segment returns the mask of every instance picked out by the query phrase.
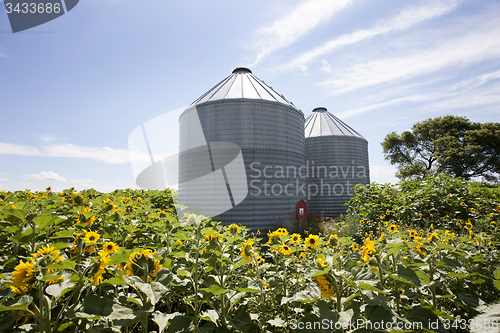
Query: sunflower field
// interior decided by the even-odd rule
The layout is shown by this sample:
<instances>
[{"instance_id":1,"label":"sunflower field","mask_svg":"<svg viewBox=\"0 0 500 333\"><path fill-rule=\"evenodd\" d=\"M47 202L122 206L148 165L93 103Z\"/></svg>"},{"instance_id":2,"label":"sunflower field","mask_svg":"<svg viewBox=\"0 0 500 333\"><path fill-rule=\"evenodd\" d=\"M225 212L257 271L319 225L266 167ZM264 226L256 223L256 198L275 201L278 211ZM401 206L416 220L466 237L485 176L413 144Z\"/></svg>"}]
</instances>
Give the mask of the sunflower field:
<instances>
[{"instance_id":1,"label":"sunflower field","mask_svg":"<svg viewBox=\"0 0 500 333\"><path fill-rule=\"evenodd\" d=\"M475 317L500 298L500 279L497 223L500 223L500 189L441 176L421 182L402 182L397 185L373 185L357 191L350 203L350 212L333 227L314 234L304 230L263 230L253 233L241 225L225 225L193 215L176 216L170 191L119 190L105 194L94 190L32 191L0 192L0 331L15 332L349 332L468 332L475 329L500 327L495 319L479 321Z\"/></svg>"}]
</instances>

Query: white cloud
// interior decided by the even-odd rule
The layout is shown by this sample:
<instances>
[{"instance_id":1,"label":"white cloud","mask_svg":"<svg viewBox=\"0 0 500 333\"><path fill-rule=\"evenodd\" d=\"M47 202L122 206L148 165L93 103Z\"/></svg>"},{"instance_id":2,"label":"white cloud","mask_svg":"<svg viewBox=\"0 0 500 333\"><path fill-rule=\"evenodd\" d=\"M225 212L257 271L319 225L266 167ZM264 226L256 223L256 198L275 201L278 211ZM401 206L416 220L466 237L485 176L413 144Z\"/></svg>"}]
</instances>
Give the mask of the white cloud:
<instances>
[{"instance_id":1,"label":"white cloud","mask_svg":"<svg viewBox=\"0 0 500 333\"><path fill-rule=\"evenodd\" d=\"M253 50L258 48L259 52L253 66L260 62L262 58L270 53L288 46L292 44L297 40L308 33L319 24L326 22L338 11L351 4L354 0L307 0L273 22L268 26L261 28L256 31L255 41L252 45Z\"/></svg>"},{"instance_id":2,"label":"white cloud","mask_svg":"<svg viewBox=\"0 0 500 333\"><path fill-rule=\"evenodd\" d=\"M455 0L447 0L445 1L435 2L419 7L413 7L402 11L396 16L390 19L380 21L370 28L356 31L352 33L343 35L339 37L326 42L319 46L309 51L302 53L290 62L282 65L279 69L286 70L305 64L317 58L328 54L341 47L354 44L380 35L398 31L408 30L417 24L446 14L456 9L461 1Z\"/></svg>"},{"instance_id":3,"label":"white cloud","mask_svg":"<svg viewBox=\"0 0 500 333\"><path fill-rule=\"evenodd\" d=\"M83 158L90 159L110 164L121 164L129 162L129 154L128 150L122 149L115 149L107 147L98 148L94 147L86 147L69 144L64 144L44 146L37 148L25 145L18 145L7 143L0 143L0 154L28 156L36 156L72 158Z\"/></svg>"},{"instance_id":4,"label":"white cloud","mask_svg":"<svg viewBox=\"0 0 500 333\"><path fill-rule=\"evenodd\" d=\"M65 157L84 158L91 159L110 164L120 164L129 162L128 150L122 149L114 149L107 147L100 148L76 146L69 144L62 144L58 145L54 145L43 147L44 152L49 156L56 157Z\"/></svg>"},{"instance_id":5,"label":"white cloud","mask_svg":"<svg viewBox=\"0 0 500 333\"><path fill-rule=\"evenodd\" d=\"M25 178L36 181L45 182L60 182L64 183L67 182L65 178L53 172L49 171L50 172L41 172L38 174L33 174L24 176Z\"/></svg>"},{"instance_id":6,"label":"white cloud","mask_svg":"<svg viewBox=\"0 0 500 333\"><path fill-rule=\"evenodd\" d=\"M487 32L474 32L443 44L433 49L423 49L409 55L382 59L370 61L352 66L334 73L335 79L323 81L320 85L329 90L332 95L380 84L400 79L407 79L429 73L438 71L444 68L453 66L457 67L470 65L487 60L496 59L500 56L500 31L498 27Z\"/></svg>"},{"instance_id":7,"label":"white cloud","mask_svg":"<svg viewBox=\"0 0 500 333\"><path fill-rule=\"evenodd\" d=\"M322 63L323 66L319 69L325 72L326 73L331 73L332 71L330 64L325 60L323 58Z\"/></svg>"},{"instance_id":8,"label":"white cloud","mask_svg":"<svg viewBox=\"0 0 500 333\"><path fill-rule=\"evenodd\" d=\"M500 96L496 92L500 87L497 85L483 91L472 91L496 79L500 79L500 70L493 72L482 74L471 79L463 80L456 83L450 86L446 86L440 89L435 87L434 92L430 93L414 94L391 99L387 101L365 105L360 107L339 112L338 116L342 118L346 118L378 108L405 102L411 102L416 103L428 101L437 101L430 105L426 105L426 108L432 108L434 111L446 109L476 107L500 102Z\"/></svg>"},{"instance_id":9,"label":"white cloud","mask_svg":"<svg viewBox=\"0 0 500 333\"><path fill-rule=\"evenodd\" d=\"M308 67L304 65L301 65L300 68L304 75L306 76L310 75L308 73Z\"/></svg>"},{"instance_id":10,"label":"white cloud","mask_svg":"<svg viewBox=\"0 0 500 333\"><path fill-rule=\"evenodd\" d=\"M49 135L41 135L39 136L39 140L42 142L47 142L60 141L56 136L48 134Z\"/></svg>"},{"instance_id":11,"label":"white cloud","mask_svg":"<svg viewBox=\"0 0 500 333\"><path fill-rule=\"evenodd\" d=\"M18 145L7 143L1 143L0 141L0 154L14 155L31 156L42 156L42 153L37 149L33 147L27 146Z\"/></svg>"}]
</instances>

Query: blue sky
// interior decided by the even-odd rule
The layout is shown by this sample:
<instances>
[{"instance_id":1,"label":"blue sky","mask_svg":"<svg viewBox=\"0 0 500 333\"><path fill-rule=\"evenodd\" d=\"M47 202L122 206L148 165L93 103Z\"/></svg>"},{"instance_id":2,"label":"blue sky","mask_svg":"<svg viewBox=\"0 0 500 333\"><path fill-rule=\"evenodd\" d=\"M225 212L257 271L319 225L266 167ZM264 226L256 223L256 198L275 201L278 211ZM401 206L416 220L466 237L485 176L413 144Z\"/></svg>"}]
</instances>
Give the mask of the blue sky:
<instances>
[{"instance_id":1,"label":"blue sky","mask_svg":"<svg viewBox=\"0 0 500 333\"><path fill-rule=\"evenodd\" d=\"M128 136L141 123L172 110L188 105L240 66L248 66L253 73L291 101L308 116L314 107L323 106L367 138L370 152L371 180L378 182L396 182L395 169L384 160L380 144L389 132L407 130L417 121L448 114L464 116L478 122L500 122L500 2L492 0L369 1L363 0L193 1L173 1L81 0L73 10L57 19L26 31L13 34L2 4L0 11L0 189L11 190L27 189L41 190L50 185L57 190L73 186L79 189L92 187L107 192L119 188L136 187L128 155Z\"/></svg>"}]
</instances>

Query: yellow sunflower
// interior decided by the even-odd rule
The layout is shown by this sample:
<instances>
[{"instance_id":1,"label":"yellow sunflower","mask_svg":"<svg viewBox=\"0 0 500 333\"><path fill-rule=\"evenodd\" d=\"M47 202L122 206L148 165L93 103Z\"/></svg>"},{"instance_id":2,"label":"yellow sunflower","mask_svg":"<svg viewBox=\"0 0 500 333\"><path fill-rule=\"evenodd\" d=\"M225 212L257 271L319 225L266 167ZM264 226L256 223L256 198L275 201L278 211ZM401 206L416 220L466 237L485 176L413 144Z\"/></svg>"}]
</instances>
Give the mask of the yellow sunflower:
<instances>
[{"instance_id":1,"label":"yellow sunflower","mask_svg":"<svg viewBox=\"0 0 500 333\"><path fill-rule=\"evenodd\" d=\"M106 255L112 254L118 252L119 247L118 247L116 243L108 241L107 243L106 241L103 247L103 250Z\"/></svg>"},{"instance_id":2,"label":"yellow sunflower","mask_svg":"<svg viewBox=\"0 0 500 333\"><path fill-rule=\"evenodd\" d=\"M301 235L296 233L295 233L293 234L292 234L290 238L290 242L296 244L300 244L301 239Z\"/></svg>"},{"instance_id":3,"label":"yellow sunflower","mask_svg":"<svg viewBox=\"0 0 500 333\"><path fill-rule=\"evenodd\" d=\"M93 281L92 285L96 286L96 285L100 284L103 280L103 276L101 276L105 273L105 269L108 265L109 259L109 254L104 253L102 252L101 254L100 261L99 265L96 272L95 272Z\"/></svg>"},{"instance_id":4,"label":"yellow sunflower","mask_svg":"<svg viewBox=\"0 0 500 333\"><path fill-rule=\"evenodd\" d=\"M288 235L288 230L285 228L280 228L275 231L277 236L279 237L284 235Z\"/></svg>"},{"instance_id":5,"label":"yellow sunflower","mask_svg":"<svg viewBox=\"0 0 500 333\"><path fill-rule=\"evenodd\" d=\"M379 239L377 240L380 242L382 242L383 241L385 237L385 233L381 233L381 235Z\"/></svg>"},{"instance_id":6,"label":"yellow sunflower","mask_svg":"<svg viewBox=\"0 0 500 333\"><path fill-rule=\"evenodd\" d=\"M333 285L329 279L324 275L319 275L321 276L315 276L315 280L321 291L322 295L324 298L332 300L335 296Z\"/></svg>"},{"instance_id":7,"label":"yellow sunflower","mask_svg":"<svg viewBox=\"0 0 500 333\"><path fill-rule=\"evenodd\" d=\"M253 255L254 257L253 248L253 241L250 239L249 239L242 245L241 250L241 255L244 259L248 261L252 261Z\"/></svg>"},{"instance_id":8,"label":"yellow sunflower","mask_svg":"<svg viewBox=\"0 0 500 333\"><path fill-rule=\"evenodd\" d=\"M362 260L366 263L369 259L371 254L375 253L376 251L373 240L372 242L369 235L365 240L365 242L361 249L362 251Z\"/></svg>"},{"instance_id":9,"label":"yellow sunflower","mask_svg":"<svg viewBox=\"0 0 500 333\"><path fill-rule=\"evenodd\" d=\"M292 251L288 245L284 244L283 244L278 248L279 252L283 254L288 256L289 255L293 252Z\"/></svg>"},{"instance_id":10,"label":"yellow sunflower","mask_svg":"<svg viewBox=\"0 0 500 333\"><path fill-rule=\"evenodd\" d=\"M440 238L438 234L439 233L433 232L435 233L431 233L431 234L427 240L430 242L436 241L437 242L441 241L440 240Z\"/></svg>"},{"instance_id":11,"label":"yellow sunflower","mask_svg":"<svg viewBox=\"0 0 500 333\"><path fill-rule=\"evenodd\" d=\"M156 251L151 251L150 249L146 249L139 252L133 252L129 257L129 262L126 263L125 267L127 270L125 274L126 276L130 276L135 275L140 277L144 281L145 281L144 277L146 273L146 268L149 274L148 278L149 282L152 282L152 276L155 276L162 267L158 260L154 258Z\"/></svg>"},{"instance_id":12,"label":"yellow sunflower","mask_svg":"<svg viewBox=\"0 0 500 333\"><path fill-rule=\"evenodd\" d=\"M30 282L34 279L35 269L34 264L30 262L24 262L20 259L20 263L14 268L14 272L12 274L12 285L18 289L24 287L28 286Z\"/></svg>"},{"instance_id":13,"label":"yellow sunflower","mask_svg":"<svg viewBox=\"0 0 500 333\"><path fill-rule=\"evenodd\" d=\"M468 230L470 230L474 227L473 226L470 220L469 219L467 223L466 223L464 227Z\"/></svg>"},{"instance_id":14,"label":"yellow sunflower","mask_svg":"<svg viewBox=\"0 0 500 333\"><path fill-rule=\"evenodd\" d=\"M234 236L235 235L239 233L240 233L239 227L238 225L233 223L234 224L229 225L226 229L228 233Z\"/></svg>"},{"instance_id":15,"label":"yellow sunflower","mask_svg":"<svg viewBox=\"0 0 500 333\"><path fill-rule=\"evenodd\" d=\"M339 243L339 239L337 235L338 234L334 234L330 235L328 242L327 242L329 246L331 246L333 248L337 247Z\"/></svg>"},{"instance_id":16,"label":"yellow sunflower","mask_svg":"<svg viewBox=\"0 0 500 333\"><path fill-rule=\"evenodd\" d=\"M34 260L41 257L49 255L50 256L57 257L50 263L55 263L63 260L63 258L59 257L60 253L60 251L55 249L54 247L44 246L46 247L40 248L38 249L36 253L32 254L32 260Z\"/></svg>"},{"instance_id":17,"label":"yellow sunflower","mask_svg":"<svg viewBox=\"0 0 500 333\"><path fill-rule=\"evenodd\" d=\"M216 245L221 242L221 238L219 233L214 232L210 231L204 238L203 241L204 243L208 242L211 245Z\"/></svg>"},{"instance_id":18,"label":"yellow sunflower","mask_svg":"<svg viewBox=\"0 0 500 333\"><path fill-rule=\"evenodd\" d=\"M353 251L357 251L359 248L358 244L356 243L352 243L352 245L351 246Z\"/></svg>"},{"instance_id":19,"label":"yellow sunflower","mask_svg":"<svg viewBox=\"0 0 500 333\"><path fill-rule=\"evenodd\" d=\"M389 232L394 233L398 230L398 226L394 224L392 224L389 228Z\"/></svg>"},{"instance_id":20,"label":"yellow sunflower","mask_svg":"<svg viewBox=\"0 0 500 333\"><path fill-rule=\"evenodd\" d=\"M409 235L412 239L413 238L417 236L417 231L413 229L411 231L410 229Z\"/></svg>"},{"instance_id":21,"label":"yellow sunflower","mask_svg":"<svg viewBox=\"0 0 500 333\"><path fill-rule=\"evenodd\" d=\"M327 263L325 258L318 258L317 260L316 258L316 263L317 263L319 267L317 268L321 269L324 268L328 266L328 263Z\"/></svg>"},{"instance_id":22,"label":"yellow sunflower","mask_svg":"<svg viewBox=\"0 0 500 333\"><path fill-rule=\"evenodd\" d=\"M97 233L89 230L90 231L86 232L84 239L85 243L91 244L95 244L100 237L101 236Z\"/></svg>"},{"instance_id":23,"label":"yellow sunflower","mask_svg":"<svg viewBox=\"0 0 500 333\"><path fill-rule=\"evenodd\" d=\"M305 240L305 244L308 245L309 248L312 249L316 248L319 244L319 237L316 235L309 235Z\"/></svg>"}]
</instances>

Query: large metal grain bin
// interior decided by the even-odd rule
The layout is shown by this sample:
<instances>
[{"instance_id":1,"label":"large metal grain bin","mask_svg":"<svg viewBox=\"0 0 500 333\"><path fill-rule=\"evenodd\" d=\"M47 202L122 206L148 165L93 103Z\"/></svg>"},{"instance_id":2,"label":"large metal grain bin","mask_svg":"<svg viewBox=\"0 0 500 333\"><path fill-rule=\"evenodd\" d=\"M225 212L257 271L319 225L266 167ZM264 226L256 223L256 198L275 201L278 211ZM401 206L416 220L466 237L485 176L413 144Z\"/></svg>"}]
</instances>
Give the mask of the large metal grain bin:
<instances>
[{"instance_id":1,"label":"large metal grain bin","mask_svg":"<svg viewBox=\"0 0 500 333\"><path fill-rule=\"evenodd\" d=\"M333 217L345 213L347 208L344 204L352 198L352 192L351 188L357 184L368 185L370 181L369 172L368 142L363 136L322 107L314 109L312 113L305 121L306 162L308 166L307 184L308 188L308 212Z\"/></svg>"},{"instance_id":2,"label":"large metal grain bin","mask_svg":"<svg viewBox=\"0 0 500 333\"><path fill-rule=\"evenodd\" d=\"M179 193L187 186L182 184L192 179L199 179L208 172L200 170L199 165L211 163L214 177L218 170L227 187L216 185L216 189L211 192L212 183L193 186L188 192L196 197L191 205L197 206L195 201L207 203L207 210L213 206L214 219L226 224L237 223L247 226L253 231L270 229L288 224L294 219L297 202L304 197L305 181L304 115L287 99L255 76L246 68L236 68L230 75L200 97L185 111L181 114L180 119ZM189 129L198 126L191 120L198 119L208 146L202 147L199 138L189 134ZM244 182L239 177L237 159L240 148L243 157L245 177ZM227 204L221 201L230 202L230 209L219 214ZM230 192L227 200L224 191ZM190 140L199 142L190 144ZM200 193L194 193L198 187ZM227 143L236 145L228 147Z\"/></svg>"}]
</instances>

